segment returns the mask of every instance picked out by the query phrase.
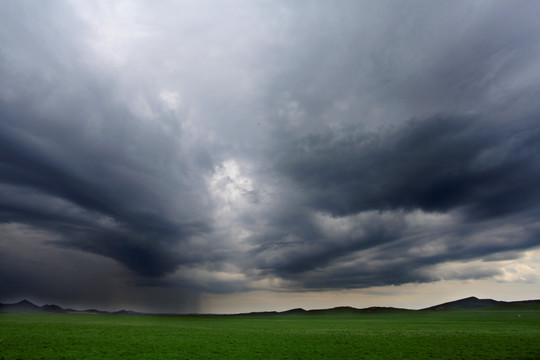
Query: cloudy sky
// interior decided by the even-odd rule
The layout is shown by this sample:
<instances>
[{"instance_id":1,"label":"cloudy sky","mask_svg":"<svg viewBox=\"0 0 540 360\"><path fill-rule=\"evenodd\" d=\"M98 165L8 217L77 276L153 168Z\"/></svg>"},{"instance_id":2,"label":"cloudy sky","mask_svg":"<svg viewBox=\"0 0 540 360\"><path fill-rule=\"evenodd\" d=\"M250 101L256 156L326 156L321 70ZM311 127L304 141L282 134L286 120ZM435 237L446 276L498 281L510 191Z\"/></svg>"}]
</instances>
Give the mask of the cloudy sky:
<instances>
[{"instance_id":1,"label":"cloudy sky","mask_svg":"<svg viewBox=\"0 0 540 360\"><path fill-rule=\"evenodd\" d=\"M389 305L417 308L472 295L505 300L540 298L540 3L532 1L167 1L1 1L0 15L0 303L27 298L39 304L54 303L64 306L183 312L228 312L320 307Z\"/></svg>"}]
</instances>

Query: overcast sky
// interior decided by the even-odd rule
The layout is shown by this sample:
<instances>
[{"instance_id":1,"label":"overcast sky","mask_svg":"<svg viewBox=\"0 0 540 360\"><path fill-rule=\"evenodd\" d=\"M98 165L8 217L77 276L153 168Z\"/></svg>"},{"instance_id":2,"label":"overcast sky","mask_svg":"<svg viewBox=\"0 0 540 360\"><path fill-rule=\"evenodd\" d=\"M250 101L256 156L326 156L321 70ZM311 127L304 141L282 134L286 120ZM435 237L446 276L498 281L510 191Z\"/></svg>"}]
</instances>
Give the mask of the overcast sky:
<instances>
[{"instance_id":1,"label":"overcast sky","mask_svg":"<svg viewBox=\"0 0 540 360\"><path fill-rule=\"evenodd\" d=\"M528 1L18 1L0 1L0 303L26 298L40 304L53 302L64 306L183 312L225 312L319 307L384 305L420 307L471 295L511 300L540 297L540 2Z\"/></svg>"}]
</instances>

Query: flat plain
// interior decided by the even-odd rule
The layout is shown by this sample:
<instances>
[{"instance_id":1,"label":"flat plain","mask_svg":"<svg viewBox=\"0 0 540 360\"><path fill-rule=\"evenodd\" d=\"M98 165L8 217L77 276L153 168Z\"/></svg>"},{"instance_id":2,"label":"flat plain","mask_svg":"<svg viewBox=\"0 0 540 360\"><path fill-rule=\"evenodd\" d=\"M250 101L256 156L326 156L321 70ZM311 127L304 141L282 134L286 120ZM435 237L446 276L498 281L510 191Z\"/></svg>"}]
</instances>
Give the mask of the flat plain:
<instances>
[{"instance_id":1,"label":"flat plain","mask_svg":"<svg viewBox=\"0 0 540 360\"><path fill-rule=\"evenodd\" d=\"M0 314L0 359L256 359L540 359L540 310L478 310L388 312L369 314L348 314L229 316L164 316L142 315L51 314Z\"/></svg>"}]
</instances>

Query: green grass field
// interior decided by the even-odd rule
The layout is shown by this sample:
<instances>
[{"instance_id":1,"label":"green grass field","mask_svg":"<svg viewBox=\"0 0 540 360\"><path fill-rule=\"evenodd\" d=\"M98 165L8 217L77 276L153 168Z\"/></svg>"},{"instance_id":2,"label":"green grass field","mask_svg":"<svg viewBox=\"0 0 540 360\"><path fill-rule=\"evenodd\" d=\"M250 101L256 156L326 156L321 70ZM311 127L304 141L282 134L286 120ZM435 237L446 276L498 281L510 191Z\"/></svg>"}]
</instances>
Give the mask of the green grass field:
<instances>
[{"instance_id":1,"label":"green grass field","mask_svg":"<svg viewBox=\"0 0 540 360\"><path fill-rule=\"evenodd\" d=\"M246 316L172 316L106 315L1 314L0 319L0 359L532 359L540 359L540 310L502 311L477 311L414 312L332 316L316 315Z\"/></svg>"}]
</instances>

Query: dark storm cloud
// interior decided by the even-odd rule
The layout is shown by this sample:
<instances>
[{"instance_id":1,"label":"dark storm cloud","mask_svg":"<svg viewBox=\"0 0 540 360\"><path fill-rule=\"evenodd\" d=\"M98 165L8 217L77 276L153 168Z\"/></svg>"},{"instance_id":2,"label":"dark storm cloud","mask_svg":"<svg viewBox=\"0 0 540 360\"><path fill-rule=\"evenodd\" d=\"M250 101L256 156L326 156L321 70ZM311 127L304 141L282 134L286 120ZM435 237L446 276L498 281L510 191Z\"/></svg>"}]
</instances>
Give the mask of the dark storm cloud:
<instances>
[{"instance_id":1,"label":"dark storm cloud","mask_svg":"<svg viewBox=\"0 0 540 360\"><path fill-rule=\"evenodd\" d=\"M294 242L275 242L255 249L251 257L255 267L260 268L264 276L276 276L287 281L286 286L296 290L349 289L456 279L475 279L500 275L502 271L496 266L490 266L489 261L501 261L521 258L516 252L537 247L539 232L534 229L536 212L522 219L512 218L501 221L500 219L471 224L467 221L448 224L426 224L419 226L414 218L423 214L397 212L370 213L365 216L355 216L348 220L355 223L350 227L346 227L340 232L330 234L321 228L316 237ZM465 263L484 258L486 263L455 269L453 265L438 271L438 264Z\"/></svg>"},{"instance_id":2,"label":"dark storm cloud","mask_svg":"<svg viewBox=\"0 0 540 360\"><path fill-rule=\"evenodd\" d=\"M406 125L372 134L357 133L353 130L345 134L326 133L306 136L285 150L280 166L283 172L308 192L308 204L316 208L338 216L369 210L409 210L420 209L427 212L445 212L458 207L466 207L471 215L486 217L510 214L538 206L540 195L537 184L540 173L538 154L540 138L538 126L532 121L516 124L509 129L471 118L448 115L421 120L410 121Z\"/></svg>"},{"instance_id":3,"label":"dark storm cloud","mask_svg":"<svg viewBox=\"0 0 540 360\"><path fill-rule=\"evenodd\" d=\"M367 129L386 123L401 122L413 117L436 113L466 113L484 111L489 107L498 106L501 112L518 92L523 106L534 106L538 88L535 80L525 80L530 75L536 80L536 60L540 49L535 35L540 29L530 8L535 6L523 1L517 5L501 2L478 4L463 2L449 4L418 2L413 1L406 4L391 2L366 3L342 2L335 4L301 5L294 23L284 25L292 41L271 48L273 52L265 55L276 70L268 84L271 90L268 101L281 118L274 126L281 126L284 132L302 131L328 125L338 126L352 123Z\"/></svg>"},{"instance_id":4,"label":"dark storm cloud","mask_svg":"<svg viewBox=\"0 0 540 360\"><path fill-rule=\"evenodd\" d=\"M117 144L107 149L99 147L70 125L45 127L40 124L49 120L41 118L39 114L25 109L12 109L4 103L3 118L0 146L3 183L43 195L24 198L20 196L17 203L8 204L3 201L1 212L4 221L21 221L31 223L57 231L61 238L57 243L63 246L74 247L114 258L142 275L157 276L173 271L181 261L179 256L174 255L167 249L178 240L203 231L207 228L202 219L170 219L169 210L154 188L163 185L160 178L154 179L149 175L162 172L158 166L127 152L122 147L131 145L148 146L128 139L123 144L120 136L116 138ZM139 149L135 151L144 151L144 156L159 158L162 152L170 152L169 143L155 148ZM50 201L54 199L61 199L68 204L56 209L39 207L39 201ZM91 218L83 221L72 215L69 208L78 208ZM105 228L99 224L99 218L108 218L115 224L115 228ZM178 181L176 190L181 193L190 186ZM123 130L136 134L130 127L122 128L122 123L119 129L111 129L119 132ZM128 117L127 113L118 112L105 116ZM190 164L175 164L188 173ZM71 116L81 116L69 113L61 115L64 121ZM34 124L31 129L21 129L17 122L29 127ZM18 194L12 190L8 194L14 197ZM184 202L194 201L186 196Z\"/></svg>"},{"instance_id":5,"label":"dark storm cloud","mask_svg":"<svg viewBox=\"0 0 540 360\"><path fill-rule=\"evenodd\" d=\"M540 128L538 122L540 35L537 6L529 2L450 3L374 1L238 3L234 6L220 2L163 2L150 6L144 2L50 2L39 4L22 1L0 4L0 227L8 233L0 246L0 270L7 275L1 292L16 296L18 284L47 298L42 276L32 277L32 261L36 259L57 281L49 294L68 299L62 285L68 284L90 296L64 272L81 264L77 271L91 287L100 282L88 274L93 266L104 267L99 277L111 273L113 280L102 290L103 297L118 286L130 293L156 294L174 289L174 296L202 291L224 293L276 286L270 289L335 289L498 276L498 260L519 259L523 251L538 246Z\"/></svg>"},{"instance_id":6,"label":"dark storm cloud","mask_svg":"<svg viewBox=\"0 0 540 360\"><path fill-rule=\"evenodd\" d=\"M408 121L402 125L367 133L352 130L342 133L330 132L307 135L281 149L276 168L297 195L287 202L288 210L284 216L271 216L266 236L252 238L253 243L260 245L253 250L253 260L264 274L275 274L300 288L349 288L431 281L440 275L430 275L425 269L436 264L452 261L465 261L505 253L538 246L538 232L533 229L540 207L540 192L537 185L540 177L540 162L538 157L539 131L535 121L518 120L508 127L506 123L496 123L472 117L446 115ZM469 278L500 274L496 268L485 267L470 269ZM295 210L304 215L302 220L292 227L288 220L300 218L293 215ZM432 218L420 226L415 223L425 216ZM437 222L446 217L450 224Z\"/></svg>"},{"instance_id":7,"label":"dark storm cloud","mask_svg":"<svg viewBox=\"0 0 540 360\"><path fill-rule=\"evenodd\" d=\"M60 2L45 8L38 18L32 17L38 9L5 5L13 15L10 21L20 20L19 29L15 34L24 45L11 43L11 53L2 52L1 77L6 80L2 86L7 94L0 103L0 158L1 180L5 195L0 201L0 221L26 223L57 233L58 239L50 242L60 246L80 249L115 259L140 275L161 276L174 270L186 259L170 250L178 241L209 230L205 218L198 212L193 196L202 188L190 182L194 171L204 171L204 165L197 164L197 153L184 158L181 134L168 124L167 113L157 111L157 127L145 121L115 100L114 90L107 87L107 82L93 77L94 69L79 60L87 53L80 43L66 31L66 23L51 21L56 16L66 16L72 10ZM171 204L165 191L172 191L182 200L182 205ZM79 35L85 31L72 24ZM31 64L33 55L40 60Z\"/></svg>"}]
</instances>

